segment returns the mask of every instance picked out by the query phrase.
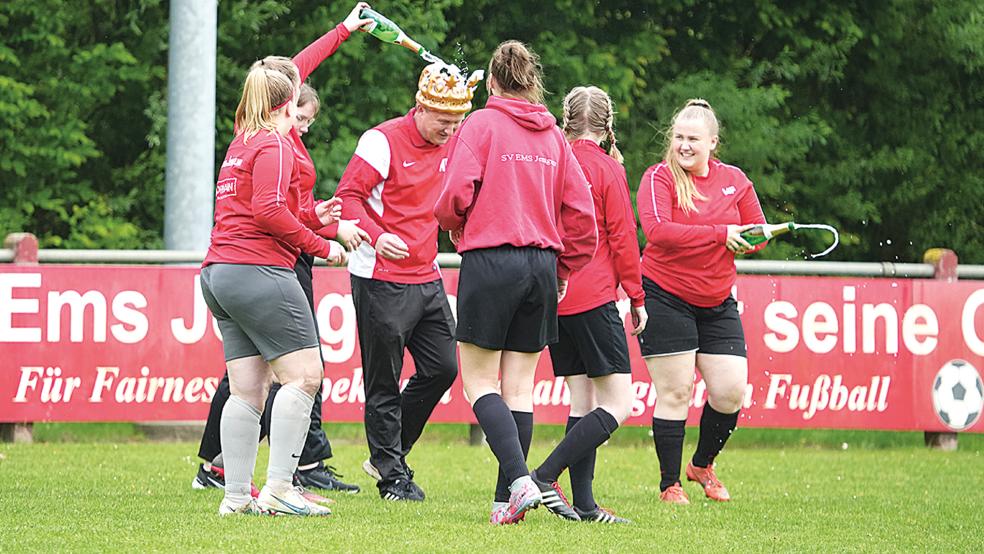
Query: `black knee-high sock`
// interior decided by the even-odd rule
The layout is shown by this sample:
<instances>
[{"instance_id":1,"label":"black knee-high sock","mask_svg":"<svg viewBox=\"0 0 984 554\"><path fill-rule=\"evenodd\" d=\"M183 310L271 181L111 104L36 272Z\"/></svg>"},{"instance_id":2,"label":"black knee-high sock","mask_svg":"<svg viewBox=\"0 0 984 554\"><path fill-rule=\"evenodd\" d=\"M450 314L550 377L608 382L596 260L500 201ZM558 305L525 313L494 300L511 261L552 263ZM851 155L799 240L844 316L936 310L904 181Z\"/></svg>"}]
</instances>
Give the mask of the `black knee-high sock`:
<instances>
[{"instance_id":1,"label":"black knee-high sock","mask_svg":"<svg viewBox=\"0 0 984 554\"><path fill-rule=\"evenodd\" d=\"M570 465L569 472L574 505L582 511L593 511L597 505L593 495L592 487L597 450L593 450L580 460ZM567 423L567 433L571 433L572 428L582 419L580 417L569 417Z\"/></svg>"},{"instance_id":2,"label":"black knee-high sock","mask_svg":"<svg viewBox=\"0 0 984 554\"><path fill-rule=\"evenodd\" d=\"M652 425L655 447L660 466L661 479L660 486L662 492L680 480L680 470L683 444L685 435L685 426L686 420L666 420L653 417Z\"/></svg>"},{"instance_id":3,"label":"black knee-high sock","mask_svg":"<svg viewBox=\"0 0 984 554\"><path fill-rule=\"evenodd\" d=\"M736 427L740 410L730 414L723 414L713 409L707 402L703 410L700 425L700 434L697 448L692 460L694 466L705 468L712 464L715 457L720 453L728 439Z\"/></svg>"},{"instance_id":4,"label":"black knee-high sock","mask_svg":"<svg viewBox=\"0 0 984 554\"><path fill-rule=\"evenodd\" d=\"M501 470L510 483L529 473L523 453L517 426L507 406L500 395L495 393L490 393L478 399L473 405L473 410L486 436L486 440L499 462Z\"/></svg>"},{"instance_id":5,"label":"black knee-high sock","mask_svg":"<svg viewBox=\"0 0 984 554\"><path fill-rule=\"evenodd\" d=\"M535 471L537 479L547 482L554 482L564 470L572 464L578 462L608 439L618 426L617 420L610 414L602 408L597 408L587 414L566 434L564 438L547 458Z\"/></svg>"},{"instance_id":6,"label":"black knee-high sock","mask_svg":"<svg viewBox=\"0 0 984 554\"><path fill-rule=\"evenodd\" d=\"M516 424L525 461L526 457L527 459L533 433L533 414L529 412L512 411L511 413ZM494 501L499 502L508 502L510 495L509 485L512 483L507 478L500 467L498 474Z\"/></svg>"}]
</instances>

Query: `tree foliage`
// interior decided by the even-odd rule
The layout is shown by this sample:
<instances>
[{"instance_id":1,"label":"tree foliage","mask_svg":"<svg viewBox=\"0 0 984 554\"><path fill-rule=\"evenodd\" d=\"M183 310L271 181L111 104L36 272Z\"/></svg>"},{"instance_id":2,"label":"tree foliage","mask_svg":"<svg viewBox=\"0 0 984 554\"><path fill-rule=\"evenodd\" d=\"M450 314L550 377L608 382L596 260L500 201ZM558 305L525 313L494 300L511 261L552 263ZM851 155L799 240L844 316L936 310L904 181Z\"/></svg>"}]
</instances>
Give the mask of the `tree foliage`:
<instances>
[{"instance_id":1,"label":"tree foliage","mask_svg":"<svg viewBox=\"0 0 984 554\"><path fill-rule=\"evenodd\" d=\"M595 84L609 91L618 108L617 132L633 189L647 166L660 162L668 120L687 98L704 97L714 106L722 123L722 160L742 167L754 182L768 219L831 223L841 230L843 243L832 259L916 262L929 247L953 247L964 262L984 263L984 177L980 173L984 143L984 4L970 0L934 3L917 0L802 0L627 1L551 0L537 3L482 0L432 0L416 3L376 2L373 6L401 25L410 35L451 62L481 68L500 41L515 38L530 43L543 58L550 110L559 115L564 92L579 84ZM9 0L0 6L0 215L0 233L32 230L47 247L148 248L161 246L166 122L167 4L156 0L64 2ZM322 97L322 112L306 141L318 167L320 194L330 195L363 130L410 109L421 62L405 50L356 35L310 77ZM265 54L292 55L343 19L351 5L341 2L228 0L219 3L216 160L220 160L231 136L232 118L247 65ZM794 259L824 246L827 237L805 236L776 242L758 256Z\"/></svg>"}]
</instances>

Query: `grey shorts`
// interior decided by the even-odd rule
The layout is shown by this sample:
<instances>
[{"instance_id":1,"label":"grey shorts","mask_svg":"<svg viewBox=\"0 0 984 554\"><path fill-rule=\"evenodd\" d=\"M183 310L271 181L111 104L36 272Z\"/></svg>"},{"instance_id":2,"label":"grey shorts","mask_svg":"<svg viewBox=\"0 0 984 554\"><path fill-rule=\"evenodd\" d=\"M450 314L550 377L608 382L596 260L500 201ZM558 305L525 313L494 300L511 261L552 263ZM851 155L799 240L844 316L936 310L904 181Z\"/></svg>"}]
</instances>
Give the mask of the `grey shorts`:
<instances>
[{"instance_id":1,"label":"grey shorts","mask_svg":"<svg viewBox=\"0 0 984 554\"><path fill-rule=\"evenodd\" d=\"M312 312L295 273L291 269L269 266L229 264L212 264L201 269L200 277L204 300L217 321L223 340L225 361L246 357L260 355L268 362L291 352L319 345Z\"/></svg>"}]
</instances>

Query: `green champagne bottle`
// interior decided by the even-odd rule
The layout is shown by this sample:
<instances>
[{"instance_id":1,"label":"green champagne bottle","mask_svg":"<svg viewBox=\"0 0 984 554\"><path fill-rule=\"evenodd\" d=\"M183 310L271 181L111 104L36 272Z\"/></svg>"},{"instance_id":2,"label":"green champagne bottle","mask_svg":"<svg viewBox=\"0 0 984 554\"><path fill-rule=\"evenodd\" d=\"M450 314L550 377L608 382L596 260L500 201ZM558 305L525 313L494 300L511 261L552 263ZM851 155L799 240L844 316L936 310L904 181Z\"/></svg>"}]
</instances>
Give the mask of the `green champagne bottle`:
<instances>
[{"instance_id":1,"label":"green champagne bottle","mask_svg":"<svg viewBox=\"0 0 984 554\"><path fill-rule=\"evenodd\" d=\"M764 242L772 238L777 235L783 234L792 231L796 229L796 224L792 222L778 224L760 224L741 233L740 236L751 245L756 245Z\"/></svg>"},{"instance_id":2,"label":"green champagne bottle","mask_svg":"<svg viewBox=\"0 0 984 554\"><path fill-rule=\"evenodd\" d=\"M409 37L406 33L402 31L398 25L381 14L369 8L364 8L359 16L364 19L370 19L374 22L365 30L371 35L384 42L396 44L404 47L412 51L430 63L436 62L440 60L428 52L418 43Z\"/></svg>"}]
</instances>

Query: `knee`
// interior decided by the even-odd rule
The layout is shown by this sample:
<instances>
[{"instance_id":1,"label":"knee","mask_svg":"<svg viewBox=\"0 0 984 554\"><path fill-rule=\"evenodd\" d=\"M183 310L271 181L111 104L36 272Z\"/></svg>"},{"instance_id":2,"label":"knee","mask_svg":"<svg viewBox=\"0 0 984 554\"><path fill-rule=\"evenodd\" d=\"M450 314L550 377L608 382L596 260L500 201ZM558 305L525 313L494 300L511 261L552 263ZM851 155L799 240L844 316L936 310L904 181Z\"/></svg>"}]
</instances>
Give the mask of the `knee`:
<instances>
[{"instance_id":1,"label":"knee","mask_svg":"<svg viewBox=\"0 0 984 554\"><path fill-rule=\"evenodd\" d=\"M658 393L657 402L669 408L678 408L687 406L691 400L692 392L692 384L682 385L658 388Z\"/></svg>"},{"instance_id":2,"label":"knee","mask_svg":"<svg viewBox=\"0 0 984 554\"><path fill-rule=\"evenodd\" d=\"M318 393L323 381L323 370L317 367L312 366L299 373L296 377L283 381L282 385L292 385L298 388L307 394L313 397Z\"/></svg>"},{"instance_id":3,"label":"knee","mask_svg":"<svg viewBox=\"0 0 984 554\"><path fill-rule=\"evenodd\" d=\"M717 411L721 413L730 414L735 412L741 409L743 403L745 390L745 386L737 387L725 391L717 392L714 394L708 394L708 403Z\"/></svg>"},{"instance_id":4,"label":"knee","mask_svg":"<svg viewBox=\"0 0 984 554\"><path fill-rule=\"evenodd\" d=\"M437 379L446 391L451 386L457 378L459 372L458 367L456 362L445 364L437 374Z\"/></svg>"},{"instance_id":5,"label":"knee","mask_svg":"<svg viewBox=\"0 0 984 554\"><path fill-rule=\"evenodd\" d=\"M617 422L620 425L628 418L631 412L631 398L627 398L611 402L607 402L599 406L611 415Z\"/></svg>"}]
</instances>

